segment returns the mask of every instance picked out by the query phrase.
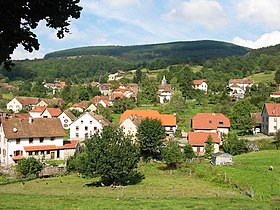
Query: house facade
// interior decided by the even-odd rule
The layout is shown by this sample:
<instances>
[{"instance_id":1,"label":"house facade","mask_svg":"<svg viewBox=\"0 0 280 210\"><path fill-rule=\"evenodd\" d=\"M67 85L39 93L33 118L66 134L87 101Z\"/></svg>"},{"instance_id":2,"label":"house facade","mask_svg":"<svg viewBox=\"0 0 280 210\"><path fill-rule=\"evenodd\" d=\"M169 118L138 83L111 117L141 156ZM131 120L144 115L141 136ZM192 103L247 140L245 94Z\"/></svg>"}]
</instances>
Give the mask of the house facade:
<instances>
[{"instance_id":1,"label":"house facade","mask_svg":"<svg viewBox=\"0 0 280 210\"><path fill-rule=\"evenodd\" d=\"M30 110L34 107L35 107L38 102L39 102L39 98L27 97L18 97L13 99L9 102L7 104L7 110L11 110L15 113L17 113L21 110L23 109Z\"/></svg>"},{"instance_id":2,"label":"house facade","mask_svg":"<svg viewBox=\"0 0 280 210\"><path fill-rule=\"evenodd\" d=\"M229 96L233 98L239 99L240 98L244 98L245 94L247 89L251 88L253 85L254 84L252 80L245 78L241 79L233 79L229 80L228 91L229 89Z\"/></svg>"},{"instance_id":3,"label":"house facade","mask_svg":"<svg viewBox=\"0 0 280 210\"><path fill-rule=\"evenodd\" d=\"M207 92L208 88L208 83L207 85L206 80L193 80L193 88L196 89L203 90L201 91Z\"/></svg>"},{"instance_id":4,"label":"house facade","mask_svg":"<svg viewBox=\"0 0 280 210\"><path fill-rule=\"evenodd\" d=\"M137 131L137 127L141 120L147 118L154 119L158 119L162 124L165 129L166 136L173 137L177 129L176 116L176 114L172 115L164 114L160 114L158 111L154 110L126 110L121 116L120 120L119 125L124 129L125 133L135 134Z\"/></svg>"},{"instance_id":5,"label":"house facade","mask_svg":"<svg viewBox=\"0 0 280 210\"><path fill-rule=\"evenodd\" d=\"M70 125L76 120L77 120L77 116L76 118L69 110L65 110L65 111L61 113L58 117L58 120L59 118L64 129L70 129Z\"/></svg>"},{"instance_id":6,"label":"house facade","mask_svg":"<svg viewBox=\"0 0 280 210\"><path fill-rule=\"evenodd\" d=\"M264 107L263 107L261 116L262 118L261 132L268 135L272 135L276 133L280 128L280 104L265 103Z\"/></svg>"},{"instance_id":7,"label":"house facade","mask_svg":"<svg viewBox=\"0 0 280 210\"><path fill-rule=\"evenodd\" d=\"M196 132L203 132L218 133L219 137L222 137L223 134L228 134L228 133L230 129L230 120L224 114L218 113L197 113L191 120L191 126L193 131Z\"/></svg>"},{"instance_id":8,"label":"house facade","mask_svg":"<svg viewBox=\"0 0 280 210\"><path fill-rule=\"evenodd\" d=\"M90 112L86 112L83 114L76 120L70 125L70 139L78 139L79 141L83 141L91 136L97 132L101 132L104 126L108 126L112 124L107 120L107 119L100 115Z\"/></svg>"},{"instance_id":9,"label":"house facade","mask_svg":"<svg viewBox=\"0 0 280 210\"><path fill-rule=\"evenodd\" d=\"M60 159L64 159L75 153L78 148L78 141L74 141L64 142L63 139L66 134L59 120L54 118L34 118L36 119L28 118L30 119L11 118L3 121L0 128L0 146L1 152L0 159L1 165L7 166L8 165L12 165L16 163L20 160L29 157L34 157L43 160L54 159L52 160ZM65 148L68 151L64 151Z\"/></svg>"},{"instance_id":10,"label":"house facade","mask_svg":"<svg viewBox=\"0 0 280 210\"><path fill-rule=\"evenodd\" d=\"M217 133L207 132L189 132L188 135L188 143L193 146L193 150L197 155L202 156L205 154L205 148L206 142L211 135L212 139L212 140L214 144L213 146L214 152L215 153L219 152L219 147L221 143L221 140Z\"/></svg>"},{"instance_id":11,"label":"house facade","mask_svg":"<svg viewBox=\"0 0 280 210\"><path fill-rule=\"evenodd\" d=\"M161 85L159 85L158 90L158 99L161 104L167 103L167 102L171 100L171 96L172 96L174 92L171 87L171 84L167 84L167 79L166 81L165 75L162 80Z\"/></svg>"}]
</instances>

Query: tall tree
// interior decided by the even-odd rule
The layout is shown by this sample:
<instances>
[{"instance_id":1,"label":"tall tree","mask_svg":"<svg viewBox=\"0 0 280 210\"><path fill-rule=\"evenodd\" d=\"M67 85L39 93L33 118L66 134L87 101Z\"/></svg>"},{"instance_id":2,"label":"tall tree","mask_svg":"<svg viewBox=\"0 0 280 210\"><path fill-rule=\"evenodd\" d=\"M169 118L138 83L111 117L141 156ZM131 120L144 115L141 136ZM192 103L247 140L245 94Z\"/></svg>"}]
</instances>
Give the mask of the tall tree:
<instances>
[{"instance_id":1,"label":"tall tree","mask_svg":"<svg viewBox=\"0 0 280 210\"><path fill-rule=\"evenodd\" d=\"M192 87L193 77L193 73L189 67L184 67L184 68L180 70L178 76L177 74L178 82L179 86L183 96L184 97L187 99L192 99L194 95L194 89Z\"/></svg>"},{"instance_id":2,"label":"tall tree","mask_svg":"<svg viewBox=\"0 0 280 210\"><path fill-rule=\"evenodd\" d=\"M70 23L69 18L74 18L76 19L80 17L80 13L82 9L78 4L80 0L46 0L34 1L26 0L18 1L2 0L0 3L0 50L0 64L8 61L15 48L20 44L22 44L25 50L31 52L39 49L39 43L36 34L32 30L36 28L41 20L46 20L46 26L57 30L57 38L63 38L65 33L69 33L69 27Z\"/></svg>"},{"instance_id":3,"label":"tall tree","mask_svg":"<svg viewBox=\"0 0 280 210\"><path fill-rule=\"evenodd\" d=\"M177 165L183 161L183 154L180 148L179 147L178 143L174 141L169 141L166 147L162 149L162 157L164 161L167 165L168 166L173 167L177 167Z\"/></svg>"},{"instance_id":4,"label":"tall tree","mask_svg":"<svg viewBox=\"0 0 280 210\"><path fill-rule=\"evenodd\" d=\"M95 177L97 175L101 177L101 180L104 184L109 185L113 183L120 184L127 184L130 180L133 177L137 174L136 170L138 165L139 157L139 151L136 145L132 141L131 137L125 135L121 129L114 127L108 126L110 127L104 127L102 133L95 134L89 139L85 141L86 149L86 155L83 155L81 159L78 163L82 165L78 167L84 175L91 177Z\"/></svg>"},{"instance_id":5,"label":"tall tree","mask_svg":"<svg viewBox=\"0 0 280 210\"><path fill-rule=\"evenodd\" d=\"M150 158L158 158L158 157L160 153L160 147L165 136L165 129L162 125L160 121L157 119L153 119L145 118L147 119L143 119L138 127L136 137L137 135L139 145L140 147L140 152L142 157L147 160Z\"/></svg>"},{"instance_id":6,"label":"tall tree","mask_svg":"<svg viewBox=\"0 0 280 210\"><path fill-rule=\"evenodd\" d=\"M252 129L254 125L254 122L250 114L252 112L254 112L255 107L251 104L249 100L245 99L244 99L236 102L231 110L230 115L231 124L233 129L237 129L241 131L241 133L245 133Z\"/></svg>"},{"instance_id":7,"label":"tall tree","mask_svg":"<svg viewBox=\"0 0 280 210\"><path fill-rule=\"evenodd\" d=\"M191 159L195 157L195 153L194 153L192 145L191 145L187 143L184 148L184 152L186 160L187 159Z\"/></svg>"},{"instance_id":8,"label":"tall tree","mask_svg":"<svg viewBox=\"0 0 280 210\"><path fill-rule=\"evenodd\" d=\"M205 143L205 152L204 156L207 158L211 157L211 156L214 151L214 146L213 139L211 135L209 135L207 141Z\"/></svg>"},{"instance_id":9,"label":"tall tree","mask_svg":"<svg viewBox=\"0 0 280 210\"><path fill-rule=\"evenodd\" d=\"M240 141L235 133L229 133L226 137L223 142L223 148L224 152L234 155L238 155L247 152L246 141L241 139Z\"/></svg>"}]
</instances>

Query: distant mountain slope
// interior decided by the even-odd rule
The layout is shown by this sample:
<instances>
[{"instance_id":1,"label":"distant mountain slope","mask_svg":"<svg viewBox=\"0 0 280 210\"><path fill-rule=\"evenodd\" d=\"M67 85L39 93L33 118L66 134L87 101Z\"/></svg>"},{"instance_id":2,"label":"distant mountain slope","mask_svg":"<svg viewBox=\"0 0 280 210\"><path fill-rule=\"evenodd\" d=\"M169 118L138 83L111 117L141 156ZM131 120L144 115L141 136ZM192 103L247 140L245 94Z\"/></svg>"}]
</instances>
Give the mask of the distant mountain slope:
<instances>
[{"instance_id":1,"label":"distant mountain slope","mask_svg":"<svg viewBox=\"0 0 280 210\"><path fill-rule=\"evenodd\" d=\"M239 46L229 43L217 41L204 40L202 41L194 41L176 42L157 44L142 45L128 46L97 46L76 48L53 52L45 55L45 59L54 58L68 57L89 55L96 56L100 55L116 57L122 60L126 61L135 62L139 62L150 61L158 59L172 60L175 63L180 63L192 61L193 62L200 62L203 60L215 58L221 58L229 56L238 55L244 55L248 52L248 48L243 47Z\"/></svg>"},{"instance_id":2,"label":"distant mountain slope","mask_svg":"<svg viewBox=\"0 0 280 210\"><path fill-rule=\"evenodd\" d=\"M280 55L280 44L273 46L265 47L258 49L252 49L249 54L251 56L255 56L253 57L260 56L262 54L264 54L272 56L276 56Z\"/></svg>"}]
</instances>

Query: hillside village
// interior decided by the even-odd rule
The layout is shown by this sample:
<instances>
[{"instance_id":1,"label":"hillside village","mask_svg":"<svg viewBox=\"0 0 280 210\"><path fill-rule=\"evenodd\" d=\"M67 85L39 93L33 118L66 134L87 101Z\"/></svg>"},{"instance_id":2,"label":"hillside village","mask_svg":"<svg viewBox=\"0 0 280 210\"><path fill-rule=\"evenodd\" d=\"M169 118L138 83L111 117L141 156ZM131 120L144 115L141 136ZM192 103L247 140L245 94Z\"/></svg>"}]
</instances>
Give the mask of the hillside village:
<instances>
[{"instance_id":1,"label":"hillside village","mask_svg":"<svg viewBox=\"0 0 280 210\"><path fill-rule=\"evenodd\" d=\"M88 101L80 101L67 106L65 101L61 98L16 97L7 103L6 108L7 112L1 111L1 166L7 166L16 164L19 160L30 157L34 157L41 160L65 160L79 151L84 141L107 126L118 126L123 130L126 135L131 135L135 142L137 142L137 129L142 120L146 118L154 119L158 119L161 123L165 130L165 138L161 140L164 142L173 141L178 141L183 149L183 144L190 144L197 157L204 156L206 143L210 136L213 141L213 153L222 154L222 147L224 139L232 129L230 119L222 113L212 112L199 112L190 117L190 129L184 131L178 124L178 118L183 118L178 113L166 114L162 114L158 110L148 109L137 109L137 106L128 106L133 109L122 109L119 120L114 123L109 119L102 115L101 109L109 109L113 107L115 103L119 103L126 99L131 99L131 103L137 102L138 94L142 91L139 84L135 83L122 84L119 80L124 76L125 72L118 70L115 74L109 75L108 83L93 82L89 85L99 89L100 95L95 96ZM280 127L279 121L280 119L280 104L265 103L261 112L255 113L249 113L253 122L252 126L247 132L255 134L261 132L267 135L274 135ZM228 85L225 89L230 100L242 100L255 83L252 80L245 78L243 79L233 79L229 80ZM156 90L157 98L156 103L164 105L172 102L172 98L176 90L171 84L167 82L165 74L162 79ZM191 88L195 91L201 91L201 96L209 94L207 80L202 79L192 81ZM53 83L41 83L51 94L61 92L66 86L65 82L57 80ZM271 97L275 98L277 92L272 92ZM137 105L141 108L140 104Z\"/></svg>"}]
</instances>

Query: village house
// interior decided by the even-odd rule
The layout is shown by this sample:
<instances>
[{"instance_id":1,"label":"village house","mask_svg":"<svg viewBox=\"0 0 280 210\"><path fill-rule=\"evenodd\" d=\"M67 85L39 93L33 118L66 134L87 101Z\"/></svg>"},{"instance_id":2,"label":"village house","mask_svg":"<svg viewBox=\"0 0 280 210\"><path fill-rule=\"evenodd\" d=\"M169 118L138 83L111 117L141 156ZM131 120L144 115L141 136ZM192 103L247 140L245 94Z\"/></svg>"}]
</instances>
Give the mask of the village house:
<instances>
[{"instance_id":1,"label":"village house","mask_svg":"<svg viewBox=\"0 0 280 210\"><path fill-rule=\"evenodd\" d=\"M108 83L104 83L106 84L101 84L99 85L99 89L102 95L109 95L110 96L112 92L112 88L111 90L112 84Z\"/></svg>"},{"instance_id":2,"label":"village house","mask_svg":"<svg viewBox=\"0 0 280 210\"><path fill-rule=\"evenodd\" d=\"M240 98L244 98L245 94L247 89L251 88L253 85L253 81L249 79L245 78L241 79L233 79L229 80L228 91L229 89L229 96L233 98L239 99Z\"/></svg>"},{"instance_id":3,"label":"village house","mask_svg":"<svg viewBox=\"0 0 280 210\"><path fill-rule=\"evenodd\" d=\"M214 148L214 153L220 152L219 151L219 147L221 143L221 140L217 133L207 132L188 132L188 143L193 146L193 150L197 155L202 156L205 154L205 143L208 139L210 135L214 144L213 146Z\"/></svg>"},{"instance_id":4,"label":"village house","mask_svg":"<svg viewBox=\"0 0 280 210\"><path fill-rule=\"evenodd\" d=\"M158 94L157 92L159 102L162 104L166 103L166 102L170 101L171 97L172 96L174 92L171 87L171 84L167 84L167 79L166 81L165 75L162 80L161 85L159 85L158 90Z\"/></svg>"},{"instance_id":5,"label":"village house","mask_svg":"<svg viewBox=\"0 0 280 210\"><path fill-rule=\"evenodd\" d=\"M100 115L90 112L85 112L75 121L70 125L70 139L78 139L79 141L83 141L91 136L97 132L101 132L104 126L110 126L111 124L107 119Z\"/></svg>"},{"instance_id":6,"label":"village house","mask_svg":"<svg viewBox=\"0 0 280 210\"><path fill-rule=\"evenodd\" d=\"M211 163L214 165L225 165L232 164L233 160L232 162L232 155L228 153L219 152L217 153L212 154L212 158Z\"/></svg>"},{"instance_id":7,"label":"village house","mask_svg":"<svg viewBox=\"0 0 280 210\"><path fill-rule=\"evenodd\" d=\"M255 113L250 113L251 118L255 124L253 128L253 134L256 134L261 132L261 128L262 120L261 112L257 112Z\"/></svg>"},{"instance_id":8,"label":"village house","mask_svg":"<svg viewBox=\"0 0 280 210\"><path fill-rule=\"evenodd\" d=\"M193 88L196 89L201 90L205 92L207 92L208 88L208 83L207 85L206 80L193 80Z\"/></svg>"},{"instance_id":9,"label":"village house","mask_svg":"<svg viewBox=\"0 0 280 210\"><path fill-rule=\"evenodd\" d=\"M79 112L83 112L88 108L89 104L90 103L86 101L83 101L76 103L72 105L69 109L70 110L75 110Z\"/></svg>"},{"instance_id":10,"label":"village house","mask_svg":"<svg viewBox=\"0 0 280 210\"><path fill-rule=\"evenodd\" d=\"M11 110L15 113L16 113L23 109L30 110L38 104L39 100L39 98L29 97L18 97L11 100L11 101L7 103L7 110Z\"/></svg>"},{"instance_id":11,"label":"village house","mask_svg":"<svg viewBox=\"0 0 280 210\"><path fill-rule=\"evenodd\" d=\"M40 99L39 103L35 105L38 106L53 107L61 107L67 103L61 98L54 98L50 99L44 98L42 99Z\"/></svg>"},{"instance_id":12,"label":"village house","mask_svg":"<svg viewBox=\"0 0 280 210\"><path fill-rule=\"evenodd\" d=\"M51 118L31 118L27 119L19 118L12 118L2 121L0 129L0 148L1 152L0 157L1 165L12 165L16 163L20 160L24 158L30 157L34 157L43 160L50 160L65 159L74 154L78 149L78 141L73 140L73 141L64 142L63 138L66 134L61 124L59 119Z\"/></svg>"},{"instance_id":13,"label":"village house","mask_svg":"<svg viewBox=\"0 0 280 210\"><path fill-rule=\"evenodd\" d=\"M171 115L165 114L160 114L158 111L154 110L126 110L121 116L119 124L119 126L123 128L123 129L126 134L130 133L131 134L136 134L138 125L139 125L139 121L146 118L154 119L158 119L162 124L164 126L166 135L173 138L177 128L176 118L176 114Z\"/></svg>"},{"instance_id":14,"label":"village house","mask_svg":"<svg viewBox=\"0 0 280 210\"><path fill-rule=\"evenodd\" d=\"M58 120L59 118L64 129L70 129L70 125L76 120L77 120L77 117L72 114L71 111L67 110L63 111L58 117Z\"/></svg>"},{"instance_id":15,"label":"village house","mask_svg":"<svg viewBox=\"0 0 280 210\"><path fill-rule=\"evenodd\" d=\"M262 121L261 132L265 134L270 135L275 134L280 128L280 104L265 103L264 108L263 106L261 117L262 115Z\"/></svg>"},{"instance_id":16,"label":"village house","mask_svg":"<svg viewBox=\"0 0 280 210\"><path fill-rule=\"evenodd\" d=\"M219 137L222 137L223 134L228 134L228 133L230 129L230 120L224 114L220 113L197 113L191 120L191 126L193 131L196 132L203 132L218 133Z\"/></svg>"},{"instance_id":17,"label":"village house","mask_svg":"<svg viewBox=\"0 0 280 210\"><path fill-rule=\"evenodd\" d=\"M36 106L31 110L30 109L29 113L32 118L42 118L42 114L46 109L48 107L42 106Z\"/></svg>"},{"instance_id":18,"label":"village house","mask_svg":"<svg viewBox=\"0 0 280 210\"><path fill-rule=\"evenodd\" d=\"M109 76L108 81L112 81L119 80L122 78L125 73L124 71L118 70L117 72L113 74L109 74Z\"/></svg>"},{"instance_id":19,"label":"village house","mask_svg":"<svg viewBox=\"0 0 280 210\"><path fill-rule=\"evenodd\" d=\"M112 97L106 96L97 96L93 97L90 101L95 107L99 107L97 106L102 105L104 107L109 107L113 105L110 99Z\"/></svg>"},{"instance_id":20,"label":"village house","mask_svg":"<svg viewBox=\"0 0 280 210\"><path fill-rule=\"evenodd\" d=\"M62 112L59 108L47 108L42 112L41 117L44 118L58 118L59 116Z\"/></svg>"}]
</instances>

